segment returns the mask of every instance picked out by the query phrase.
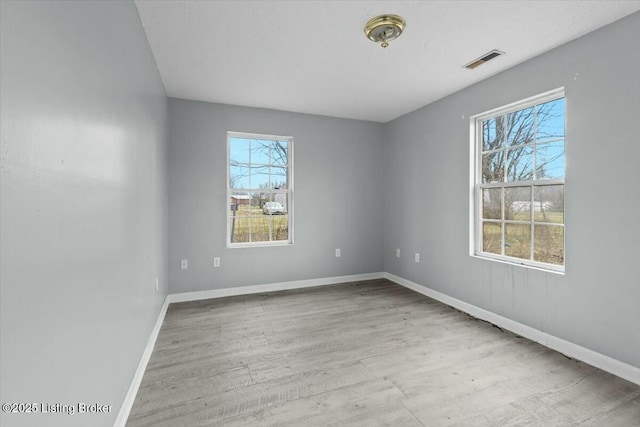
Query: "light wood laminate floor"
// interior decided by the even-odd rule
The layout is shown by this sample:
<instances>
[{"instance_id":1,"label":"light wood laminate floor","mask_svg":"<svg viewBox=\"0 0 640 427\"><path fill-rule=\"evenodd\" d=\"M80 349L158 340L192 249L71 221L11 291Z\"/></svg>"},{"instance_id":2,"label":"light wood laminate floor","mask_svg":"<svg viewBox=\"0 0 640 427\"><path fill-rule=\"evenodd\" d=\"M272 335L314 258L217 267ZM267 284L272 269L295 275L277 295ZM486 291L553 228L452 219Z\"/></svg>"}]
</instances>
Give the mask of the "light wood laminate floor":
<instances>
[{"instance_id":1,"label":"light wood laminate floor","mask_svg":"<svg viewBox=\"0 0 640 427\"><path fill-rule=\"evenodd\" d=\"M504 426L511 425L556 426L585 425L615 427L640 426L640 387L491 325L386 280L376 280L300 290L190 302L170 305L127 424L131 427L146 426L363 426Z\"/></svg>"}]
</instances>

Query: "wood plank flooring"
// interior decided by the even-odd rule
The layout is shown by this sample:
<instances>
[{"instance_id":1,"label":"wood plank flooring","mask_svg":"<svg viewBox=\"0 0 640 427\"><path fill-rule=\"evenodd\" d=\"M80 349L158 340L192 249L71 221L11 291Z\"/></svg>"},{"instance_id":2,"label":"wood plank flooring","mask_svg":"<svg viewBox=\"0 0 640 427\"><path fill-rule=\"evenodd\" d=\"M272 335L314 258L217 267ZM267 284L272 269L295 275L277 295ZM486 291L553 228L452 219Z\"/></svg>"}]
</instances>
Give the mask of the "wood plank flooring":
<instances>
[{"instance_id":1,"label":"wood plank flooring","mask_svg":"<svg viewBox=\"0 0 640 427\"><path fill-rule=\"evenodd\" d=\"M184 303L170 305L127 424L131 427L150 426L406 426L565 426L580 425L603 426L640 426L640 387L491 325L386 280L382 279L332 286Z\"/></svg>"}]
</instances>

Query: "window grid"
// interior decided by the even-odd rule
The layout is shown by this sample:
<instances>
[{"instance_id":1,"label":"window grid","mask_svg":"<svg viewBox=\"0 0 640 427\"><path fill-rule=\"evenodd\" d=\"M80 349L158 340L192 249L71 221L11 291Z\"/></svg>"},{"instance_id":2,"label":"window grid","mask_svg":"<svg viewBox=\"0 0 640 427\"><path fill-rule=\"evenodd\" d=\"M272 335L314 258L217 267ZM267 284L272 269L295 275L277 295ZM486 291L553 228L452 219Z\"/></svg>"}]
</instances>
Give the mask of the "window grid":
<instances>
[{"instance_id":1,"label":"window grid","mask_svg":"<svg viewBox=\"0 0 640 427\"><path fill-rule=\"evenodd\" d=\"M474 215L476 219L473 223L474 255L555 271L564 271L564 231L565 227L564 214L564 90L560 89L503 108L494 110L472 118L473 134L473 151L475 159L474 187L476 192ZM556 104L550 103L562 100L562 135L547 137L539 133L541 106L548 104L553 108ZM539 155L538 146L553 148L561 142L562 148L562 177L545 178L543 168L547 166ZM511 225L528 225L528 257L507 254L508 242L507 229ZM536 250L544 254L545 246L538 241L538 235L542 236L544 232L562 236L560 262L538 262ZM508 217L506 210L507 201L506 192L510 188L514 190L528 189L528 215L524 217ZM544 199L542 189L558 189L562 199L560 223L546 217L547 203ZM530 108L532 112L531 133L530 138L519 144L515 136L510 140L514 124L518 123L518 113L522 113ZM521 179L516 170L518 163L508 165L510 150L521 150L513 155L520 155L529 149L531 153L531 171L529 179ZM500 218L485 218L486 195L485 190L499 190ZM500 246L499 253L494 249L485 247L485 228L486 224L494 224L500 228ZM484 157L492 154L499 157L496 163L499 180L488 181L483 174L483 166L490 170L495 157ZM497 147L486 147L486 141L491 139L491 125L495 134L494 142L499 142ZM542 218L536 218L537 210L544 213ZM527 206L527 199L517 202ZM535 197L540 189L540 201ZM513 171L514 177L510 176L510 167ZM486 174L496 178L495 174Z\"/></svg>"},{"instance_id":2,"label":"window grid","mask_svg":"<svg viewBox=\"0 0 640 427\"><path fill-rule=\"evenodd\" d=\"M227 246L231 248L240 247L272 246L293 244L293 137L227 132L227 200L231 207L227 209ZM284 147L284 152L277 161L274 156L274 147L276 143ZM233 168L245 168L247 176L244 182L237 177L244 178ZM279 169L284 175L274 175L284 177L283 181L278 182L274 176L273 168ZM246 149L231 146L240 141L246 143ZM265 155L253 157L257 149L267 153L265 164ZM267 202L277 202L281 208L271 209ZM267 176L261 182L253 177L259 175ZM246 154L246 159L238 160L233 157ZM242 210L245 215L239 215ZM242 237L239 232L243 231Z\"/></svg>"}]
</instances>

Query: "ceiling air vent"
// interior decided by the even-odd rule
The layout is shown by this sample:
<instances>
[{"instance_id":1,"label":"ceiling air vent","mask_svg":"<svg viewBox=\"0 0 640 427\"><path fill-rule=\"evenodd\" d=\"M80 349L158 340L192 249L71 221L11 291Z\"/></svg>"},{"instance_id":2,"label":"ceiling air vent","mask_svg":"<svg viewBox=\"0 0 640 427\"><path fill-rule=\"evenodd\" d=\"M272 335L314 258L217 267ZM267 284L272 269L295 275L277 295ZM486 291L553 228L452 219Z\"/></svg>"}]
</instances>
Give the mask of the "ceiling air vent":
<instances>
[{"instance_id":1,"label":"ceiling air vent","mask_svg":"<svg viewBox=\"0 0 640 427\"><path fill-rule=\"evenodd\" d=\"M497 50L492 50L486 54L477 59L476 59L465 65L464 64L464 68L471 69L473 69L486 62L499 56L504 54L504 52Z\"/></svg>"}]
</instances>

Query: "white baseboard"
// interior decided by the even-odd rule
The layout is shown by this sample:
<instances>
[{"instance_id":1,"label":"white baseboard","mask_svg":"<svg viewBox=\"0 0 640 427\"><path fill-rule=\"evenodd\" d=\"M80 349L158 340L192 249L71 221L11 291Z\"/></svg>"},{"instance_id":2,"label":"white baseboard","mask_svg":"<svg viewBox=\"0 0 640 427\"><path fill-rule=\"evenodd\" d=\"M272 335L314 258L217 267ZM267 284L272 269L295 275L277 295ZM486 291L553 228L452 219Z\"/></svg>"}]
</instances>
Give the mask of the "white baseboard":
<instances>
[{"instance_id":1,"label":"white baseboard","mask_svg":"<svg viewBox=\"0 0 640 427\"><path fill-rule=\"evenodd\" d=\"M166 297L148 341L129 388L115 420L114 427L125 427L129 415L132 408L146 368L151 356L169 304L168 297Z\"/></svg>"},{"instance_id":2,"label":"white baseboard","mask_svg":"<svg viewBox=\"0 0 640 427\"><path fill-rule=\"evenodd\" d=\"M565 355L579 360L634 383L640 385L640 369L602 354L570 342L478 307L395 275L385 272L384 277L396 283L469 314L474 317L484 320L557 351Z\"/></svg>"},{"instance_id":3,"label":"white baseboard","mask_svg":"<svg viewBox=\"0 0 640 427\"><path fill-rule=\"evenodd\" d=\"M183 302L225 297L279 291L321 286L350 282L378 279L385 277L385 273L381 272L373 273L352 275L313 279L258 285L228 288L183 293L171 294L167 296L169 303Z\"/></svg>"}]
</instances>

